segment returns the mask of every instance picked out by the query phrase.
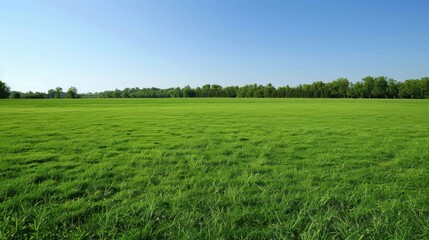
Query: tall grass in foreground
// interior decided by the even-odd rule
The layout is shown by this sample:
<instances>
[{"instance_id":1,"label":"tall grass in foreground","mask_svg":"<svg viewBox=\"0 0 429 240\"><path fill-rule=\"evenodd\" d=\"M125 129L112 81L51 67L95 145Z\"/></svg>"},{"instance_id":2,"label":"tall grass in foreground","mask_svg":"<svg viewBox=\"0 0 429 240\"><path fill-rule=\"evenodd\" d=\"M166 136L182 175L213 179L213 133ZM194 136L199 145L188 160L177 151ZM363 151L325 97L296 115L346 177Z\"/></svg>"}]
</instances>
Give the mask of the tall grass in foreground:
<instances>
[{"instance_id":1,"label":"tall grass in foreground","mask_svg":"<svg viewBox=\"0 0 429 240\"><path fill-rule=\"evenodd\" d=\"M1 101L0 142L0 239L51 239L55 238L104 239L120 238L131 239L167 238L200 239L429 239L429 102L400 100L268 99L87 99L74 100L33 100Z\"/></svg>"}]
</instances>

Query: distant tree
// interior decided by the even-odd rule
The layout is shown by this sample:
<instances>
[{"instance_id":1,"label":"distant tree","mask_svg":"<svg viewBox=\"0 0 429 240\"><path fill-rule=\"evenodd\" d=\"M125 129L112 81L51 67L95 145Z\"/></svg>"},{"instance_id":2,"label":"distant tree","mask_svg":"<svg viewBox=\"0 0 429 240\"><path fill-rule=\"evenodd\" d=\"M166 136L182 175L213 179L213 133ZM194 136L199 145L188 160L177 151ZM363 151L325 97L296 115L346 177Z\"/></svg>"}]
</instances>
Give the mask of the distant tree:
<instances>
[{"instance_id":1,"label":"distant tree","mask_svg":"<svg viewBox=\"0 0 429 240\"><path fill-rule=\"evenodd\" d=\"M129 94L130 89L129 88L125 88L122 92L121 97L124 98L129 98L130 96L130 92Z\"/></svg>"},{"instance_id":2,"label":"distant tree","mask_svg":"<svg viewBox=\"0 0 429 240\"><path fill-rule=\"evenodd\" d=\"M363 78L363 95L369 98L371 98L373 92L374 84L375 81L373 77L369 76Z\"/></svg>"},{"instance_id":3,"label":"distant tree","mask_svg":"<svg viewBox=\"0 0 429 240\"><path fill-rule=\"evenodd\" d=\"M167 90L166 93L168 97L173 98L178 98L180 95L180 87L179 89L175 88L171 88Z\"/></svg>"},{"instance_id":4,"label":"distant tree","mask_svg":"<svg viewBox=\"0 0 429 240\"><path fill-rule=\"evenodd\" d=\"M10 93L10 89L4 82L0 81L0 98L8 98Z\"/></svg>"},{"instance_id":5,"label":"distant tree","mask_svg":"<svg viewBox=\"0 0 429 240\"><path fill-rule=\"evenodd\" d=\"M20 98L33 99L43 99L47 97L46 93L42 92L36 92L28 91L30 92L22 93L20 97Z\"/></svg>"},{"instance_id":6,"label":"distant tree","mask_svg":"<svg viewBox=\"0 0 429 240\"><path fill-rule=\"evenodd\" d=\"M340 78L336 80L338 87L338 92L340 96L341 97L346 98L347 96L347 91L349 87L350 84L347 78Z\"/></svg>"},{"instance_id":7,"label":"distant tree","mask_svg":"<svg viewBox=\"0 0 429 240\"><path fill-rule=\"evenodd\" d=\"M67 97L70 98L77 98L78 95L77 88L73 86L72 86L68 89L67 93Z\"/></svg>"},{"instance_id":8,"label":"distant tree","mask_svg":"<svg viewBox=\"0 0 429 240\"><path fill-rule=\"evenodd\" d=\"M293 97L292 89L293 91L292 87L291 87L288 85L287 84L284 88L284 92L286 93L284 93L286 98L290 98Z\"/></svg>"},{"instance_id":9,"label":"distant tree","mask_svg":"<svg viewBox=\"0 0 429 240\"><path fill-rule=\"evenodd\" d=\"M299 84L299 85L292 89L292 97L302 98L304 96L303 92L303 88L302 84Z\"/></svg>"},{"instance_id":10,"label":"distant tree","mask_svg":"<svg viewBox=\"0 0 429 240\"><path fill-rule=\"evenodd\" d=\"M122 91L118 89L115 89L113 93L113 98L121 98L122 96ZM77 94L77 89L76 92Z\"/></svg>"},{"instance_id":11,"label":"distant tree","mask_svg":"<svg viewBox=\"0 0 429 240\"><path fill-rule=\"evenodd\" d=\"M49 89L47 93L47 98L55 98L56 96L56 90L54 89Z\"/></svg>"},{"instance_id":12,"label":"distant tree","mask_svg":"<svg viewBox=\"0 0 429 240\"><path fill-rule=\"evenodd\" d=\"M264 92L264 97L267 98L272 98L276 97L276 90L271 83L269 83L264 87L263 94Z\"/></svg>"},{"instance_id":13,"label":"distant tree","mask_svg":"<svg viewBox=\"0 0 429 240\"><path fill-rule=\"evenodd\" d=\"M206 84L202 86L201 93L201 97L212 97L210 96L211 90L211 86L210 84Z\"/></svg>"},{"instance_id":14,"label":"distant tree","mask_svg":"<svg viewBox=\"0 0 429 240\"><path fill-rule=\"evenodd\" d=\"M229 86L231 87L227 87L223 88L223 96L226 97L234 98L237 97L237 92L239 88L236 86Z\"/></svg>"},{"instance_id":15,"label":"distant tree","mask_svg":"<svg viewBox=\"0 0 429 240\"><path fill-rule=\"evenodd\" d=\"M303 84L305 85L302 85L302 97L307 98L312 98L313 96L313 94L311 90L311 85L307 84Z\"/></svg>"},{"instance_id":16,"label":"distant tree","mask_svg":"<svg viewBox=\"0 0 429 240\"><path fill-rule=\"evenodd\" d=\"M246 94L245 97L250 98L255 97L261 94L258 93L254 94L254 92L259 89L258 88L257 84L249 84L251 85L247 85L243 87L247 88Z\"/></svg>"},{"instance_id":17,"label":"distant tree","mask_svg":"<svg viewBox=\"0 0 429 240\"><path fill-rule=\"evenodd\" d=\"M388 97L392 98L396 98L398 95L398 82L395 80L391 78L389 78L387 84L387 93Z\"/></svg>"},{"instance_id":18,"label":"distant tree","mask_svg":"<svg viewBox=\"0 0 429 240\"><path fill-rule=\"evenodd\" d=\"M18 99L21 98L21 93L19 92L13 91L15 92L11 92L10 97L10 98L14 99Z\"/></svg>"},{"instance_id":19,"label":"distant tree","mask_svg":"<svg viewBox=\"0 0 429 240\"><path fill-rule=\"evenodd\" d=\"M264 96L264 94L263 89L255 89L257 90L253 91L253 96L251 97L256 98L263 98Z\"/></svg>"},{"instance_id":20,"label":"distant tree","mask_svg":"<svg viewBox=\"0 0 429 240\"><path fill-rule=\"evenodd\" d=\"M196 97L202 97L202 92L201 87L197 87L195 90L196 94Z\"/></svg>"},{"instance_id":21,"label":"distant tree","mask_svg":"<svg viewBox=\"0 0 429 240\"><path fill-rule=\"evenodd\" d=\"M180 88L178 87L175 88L175 92L177 95L177 97L183 97L183 94Z\"/></svg>"},{"instance_id":22,"label":"distant tree","mask_svg":"<svg viewBox=\"0 0 429 240\"><path fill-rule=\"evenodd\" d=\"M61 98L62 92L63 89L60 87L56 87L55 90L55 98L59 98L57 99Z\"/></svg>"},{"instance_id":23,"label":"distant tree","mask_svg":"<svg viewBox=\"0 0 429 240\"><path fill-rule=\"evenodd\" d=\"M373 88L372 89L371 94L373 97L382 98L387 98L387 92L388 84L387 77L379 76L381 77L376 77L374 80Z\"/></svg>"},{"instance_id":24,"label":"distant tree","mask_svg":"<svg viewBox=\"0 0 429 240\"><path fill-rule=\"evenodd\" d=\"M357 94L355 92L355 83L354 85L351 81L349 87L347 90L347 96L352 98L356 98L357 96Z\"/></svg>"},{"instance_id":25,"label":"distant tree","mask_svg":"<svg viewBox=\"0 0 429 240\"><path fill-rule=\"evenodd\" d=\"M399 89L399 95L404 98L409 98L413 99L416 98L420 98L420 94L421 90L419 85L419 80L413 79L409 80L405 80L400 86Z\"/></svg>"},{"instance_id":26,"label":"distant tree","mask_svg":"<svg viewBox=\"0 0 429 240\"><path fill-rule=\"evenodd\" d=\"M284 98L285 96L285 87L278 87L276 91L277 93L277 97L280 98Z\"/></svg>"},{"instance_id":27,"label":"distant tree","mask_svg":"<svg viewBox=\"0 0 429 240\"><path fill-rule=\"evenodd\" d=\"M247 85L245 86L243 86L239 88L237 92L237 96L238 98L242 98L246 97L248 89Z\"/></svg>"},{"instance_id":28,"label":"distant tree","mask_svg":"<svg viewBox=\"0 0 429 240\"><path fill-rule=\"evenodd\" d=\"M353 91L359 99L360 98L365 97L365 88L363 83L361 82L357 82L353 87L354 91Z\"/></svg>"},{"instance_id":29,"label":"distant tree","mask_svg":"<svg viewBox=\"0 0 429 240\"><path fill-rule=\"evenodd\" d=\"M187 86L186 86L182 89L183 97L187 98L190 97L195 97L196 95L196 91L192 89L188 84Z\"/></svg>"},{"instance_id":30,"label":"distant tree","mask_svg":"<svg viewBox=\"0 0 429 240\"><path fill-rule=\"evenodd\" d=\"M325 86L326 84L320 81L315 81L317 82L313 82L310 86L310 90L312 94L312 97L317 98L326 97L325 92Z\"/></svg>"},{"instance_id":31,"label":"distant tree","mask_svg":"<svg viewBox=\"0 0 429 240\"><path fill-rule=\"evenodd\" d=\"M215 97L220 97L222 94L222 86L221 86L217 84L212 84L211 87L210 92L210 96Z\"/></svg>"},{"instance_id":32,"label":"distant tree","mask_svg":"<svg viewBox=\"0 0 429 240\"><path fill-rule=\"evenodd\" d=\"M425 77L420 80L420 82L421 94L422 98L429 98L429 77Z\"/></svg>"}]
</instances>

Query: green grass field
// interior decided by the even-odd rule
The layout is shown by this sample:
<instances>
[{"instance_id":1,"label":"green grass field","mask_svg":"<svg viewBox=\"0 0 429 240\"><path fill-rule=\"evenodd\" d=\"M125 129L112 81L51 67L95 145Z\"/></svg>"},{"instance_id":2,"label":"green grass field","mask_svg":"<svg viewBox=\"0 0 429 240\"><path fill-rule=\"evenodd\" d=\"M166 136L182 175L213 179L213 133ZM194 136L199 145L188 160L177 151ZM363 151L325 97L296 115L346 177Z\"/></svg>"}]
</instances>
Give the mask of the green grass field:
<instances>
[{"instance_id":1,"label":"green grass field","mask_svg":"<svg viewBox=\"0 0 429 240\"><path fill-rule=\"evenodd\" d=\"M75 100L0 100L0 239L56 239L60 238L109 239L320 239L429 239L429 100L298 99L79 99Z\"/></svg>"}]
</instances>

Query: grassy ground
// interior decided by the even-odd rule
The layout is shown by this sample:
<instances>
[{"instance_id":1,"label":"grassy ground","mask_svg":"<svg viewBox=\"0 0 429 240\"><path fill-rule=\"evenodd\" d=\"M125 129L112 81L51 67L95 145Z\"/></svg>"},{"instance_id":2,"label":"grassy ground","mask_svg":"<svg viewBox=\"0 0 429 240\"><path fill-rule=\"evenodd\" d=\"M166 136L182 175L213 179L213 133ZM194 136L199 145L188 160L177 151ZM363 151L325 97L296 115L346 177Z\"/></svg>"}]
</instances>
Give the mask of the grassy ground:
<instances>
[{"instance_id":1,"label":"grassy ground","mask_svg":"<svg viewBox=\"0 0 429 240\"><path fill-rule=\"evenodd\" d=\"M221 239L241 238L246 239L322 239L326 238L351 239L421 239L429 237L429 100L259 99L79 99L75 100L32 100L0 101L0 238L7 239L99 238L104 239L120 238Z\"/></svg>"}]
</instances>

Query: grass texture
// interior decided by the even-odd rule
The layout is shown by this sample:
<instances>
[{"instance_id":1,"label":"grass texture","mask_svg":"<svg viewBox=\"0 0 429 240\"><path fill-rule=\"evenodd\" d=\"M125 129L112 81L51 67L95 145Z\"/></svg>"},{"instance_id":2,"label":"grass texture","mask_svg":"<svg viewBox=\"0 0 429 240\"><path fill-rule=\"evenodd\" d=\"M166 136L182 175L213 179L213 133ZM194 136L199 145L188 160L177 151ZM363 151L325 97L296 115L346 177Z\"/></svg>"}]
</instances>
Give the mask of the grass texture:
<instances>
[{"instance_id":1,"label":"grass texture","mask_svg":"<svg viewBox=\"0 0 429 240\"><path fill-rule=\"evenodd\" d=\"M86 99L64 100L0 100L0 239L204 239L429 239L429 100L301 99Z\"/></svg>"}]
</instances>

